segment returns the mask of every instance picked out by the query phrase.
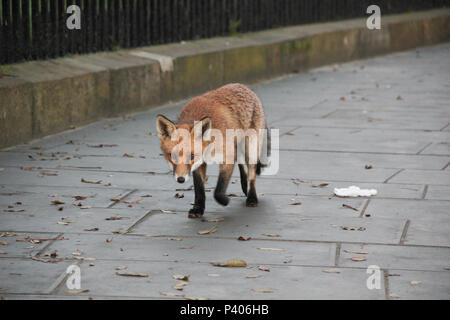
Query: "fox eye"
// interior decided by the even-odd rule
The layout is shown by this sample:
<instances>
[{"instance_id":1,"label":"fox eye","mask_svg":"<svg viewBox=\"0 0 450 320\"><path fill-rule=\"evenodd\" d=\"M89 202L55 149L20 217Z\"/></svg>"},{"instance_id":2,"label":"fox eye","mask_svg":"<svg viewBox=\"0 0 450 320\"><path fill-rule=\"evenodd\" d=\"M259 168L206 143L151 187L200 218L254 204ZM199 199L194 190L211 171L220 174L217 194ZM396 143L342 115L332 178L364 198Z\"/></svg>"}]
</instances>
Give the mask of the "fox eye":
<instances>
[{"instance_id":1,"label":"fox eye","mask_svg":"<svg viewBox=\"0 0 450 320\"><path fill-rule=\"evenodd\" d=\"M191 160L194 160L195 156L194 154L191 154Z\"/></svg>"}]
</instances>

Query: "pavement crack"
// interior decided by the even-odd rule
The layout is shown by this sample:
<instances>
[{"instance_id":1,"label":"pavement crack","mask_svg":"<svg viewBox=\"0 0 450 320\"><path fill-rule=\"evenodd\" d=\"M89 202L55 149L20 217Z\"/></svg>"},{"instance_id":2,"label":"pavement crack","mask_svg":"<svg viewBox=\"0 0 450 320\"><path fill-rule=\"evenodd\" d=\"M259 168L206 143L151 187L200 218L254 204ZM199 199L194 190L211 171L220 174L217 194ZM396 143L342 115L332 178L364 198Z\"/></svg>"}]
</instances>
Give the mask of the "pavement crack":
<instances>
[{"instance_id":1,"label":"pavement crack","mask_svg":"<svg viewBox=\"0 0 450 320\"><path fill-rule=\"evenodd\" d=\"M107 208L111 208L115 206L118 202L120 202L124 200L129 196L137 191L137 189L133 189L131 190L124 193L126 194L124 194L115 199L118 201L114 201L107 206Z\"/></svg>"},{"instance_id":2,"label":"pavement crack","mask_svg":"<svg viewBox=\"0 0 450 320\"><path fill-rule=\"evenodd\" d=\"M399 243L401 245L403 245L405 241L407 234L410 223L410 222L409 218L406 222L404 227L402 233Z\"/></svg>"},{"instance_id":3,"label":"pavement crack","mask_svg":"<svg viewBox=\"0 0 450 320\"><path fill-rule=\"evenodd\" d=\"M427 185L426 184L423 190L423 192L421 198L421 199L425 199L426 195L428 191L429 186Z\"/></svg>"},{"instance_id":4,"label":"pavement crack","mask_svg":"<svg viewBox=\"0 0 450 320\"><path fill-rule=\"evenodd\" d=\"M431 145L434 143L430 142L427 144L416 153L418 155L422 154L420 153L422 152L426 149Z\"/></svg>"},{"instance_id":5,"label":"pavement crack","mask_svg":"<svg viewBox=\"0 0 450 320\"><path fill-rule=\"evenodd\" d=\"M386 300L390 300L390 296L389 279L389 271L387 269L383 269L384 286L385 294L385 298Z\"/></svg>"},{"instance_id":6,"label":"pavement crack","mask_svg":"<svg viewBox=\"0 0 450 320\"><path fill-rule=\"evenodd\" d=\"M360 214L360 218L362 218L363 217L368 206L371 200L372 199L367 199L362 209Z\"/></svg>"},{"instance_id":7,"label":"pavement crack","mask_svg":"<svg viewBox=\"0 0 450 320\"><path fill-rule=\"evenodd\" d=\"M34 257L40 257L40 255L44 253L56 240L57 242L57 238L59 238L63 236L63 233L59 233L55 238L49 241L48 242L45 246L36 253Z\"/></svg>"},{"instance_id":8,"label":"pavement crack","mask_svg":"<svg viewBox=\"0 0 450 320\"><path fill-rule=\"evenodd\" d=\"M385 180L383 183L388 183L389 179L390 180L400 173L406 169L401 169L399 170Z\"/></svg>"},{"instance_id":9,"label":"pavement crack","mask_svg":"<svg viewBox=\"0 0 450 320\"><path fill-rule=\"evenodd\" d=\"M340 256L341 248L341 243L337 243L336 245L335 258L335 267L338 267L339 265Z\"/></svg>"}]
</instances>

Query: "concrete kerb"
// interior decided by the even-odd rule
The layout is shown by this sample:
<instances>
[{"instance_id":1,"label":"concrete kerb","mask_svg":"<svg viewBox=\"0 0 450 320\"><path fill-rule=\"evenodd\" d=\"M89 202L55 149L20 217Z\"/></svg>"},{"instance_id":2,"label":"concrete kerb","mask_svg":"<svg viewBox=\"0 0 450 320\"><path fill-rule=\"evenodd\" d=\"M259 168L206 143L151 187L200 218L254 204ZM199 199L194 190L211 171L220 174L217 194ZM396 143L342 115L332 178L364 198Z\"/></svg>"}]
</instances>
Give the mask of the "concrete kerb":
<instances>
[{"instance_id":1,"label":"concrete kerb","mask_svg":"<svg viewBox=\"0 0 450 320\"><path fill-rule=\"evenodd\" d=\"M382 30L368 30L365 25L366 19L355 19L344 21L284 28L247 34L235 37L225 37L110 52L60 58L46 61L38 61L0 66L0 72L10 75L0 79L0 147L7 147L104 118L142 110L169 102L183 99L230 82L251 83L289 73L300 72L323 65L342 62L450 41L450 9L427 11L382 17Z\"/></svg>"}]
</instances>

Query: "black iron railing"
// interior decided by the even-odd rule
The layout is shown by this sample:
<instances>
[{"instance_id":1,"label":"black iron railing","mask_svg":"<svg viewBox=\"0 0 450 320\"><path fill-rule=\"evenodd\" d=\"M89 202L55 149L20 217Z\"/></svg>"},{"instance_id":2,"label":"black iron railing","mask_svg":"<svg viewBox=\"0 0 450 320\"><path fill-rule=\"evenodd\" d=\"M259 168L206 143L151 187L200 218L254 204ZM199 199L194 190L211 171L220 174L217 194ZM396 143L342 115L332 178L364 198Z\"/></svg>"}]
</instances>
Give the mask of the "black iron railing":
<instances>
[{"instance_id":1,"label":"black iron railing","mask_svg":"<svg viewBox=\"0 0 450 320\"><path fill-rule=\"evenodd\" d=\"M71 54L79 54L166 43L240 33L291 25L330 21L365 16L367 7L372 4L380 5L382 14L387 14L449 6L450 0L0 0L0 64L4 64L26 60L46 59ZM76 5L80 8L81 29L68 29L66 23L71 14L67 14L67 6Z\"/></svg>"}]
</instances>

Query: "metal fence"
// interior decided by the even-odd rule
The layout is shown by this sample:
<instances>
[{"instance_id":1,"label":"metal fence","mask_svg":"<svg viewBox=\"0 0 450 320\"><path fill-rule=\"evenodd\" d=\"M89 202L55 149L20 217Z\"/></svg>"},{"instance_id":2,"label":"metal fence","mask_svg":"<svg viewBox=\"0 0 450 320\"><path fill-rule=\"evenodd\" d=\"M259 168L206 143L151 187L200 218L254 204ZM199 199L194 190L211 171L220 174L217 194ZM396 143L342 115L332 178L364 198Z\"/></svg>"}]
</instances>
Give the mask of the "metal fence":
<instances>
[{"instance_id":1,"label":"metal fence","mask_svg":"<svg viewBox=\"0 0 450 320\"><path fill-rule=\"evenodd\" d=\"M29 60L44 59L73 54L79 54L166 43L240 33L284 26L337 20L365 16L367 7L372 4L380 5L382 14L387 14L449 6L450 0L258 0L0 0L0 64ZM72 15L67 13L67 8L72 5L77 5L81 10L81 29L69 30L66 25L66 20Z\"/></svg>"}]
</instances>

